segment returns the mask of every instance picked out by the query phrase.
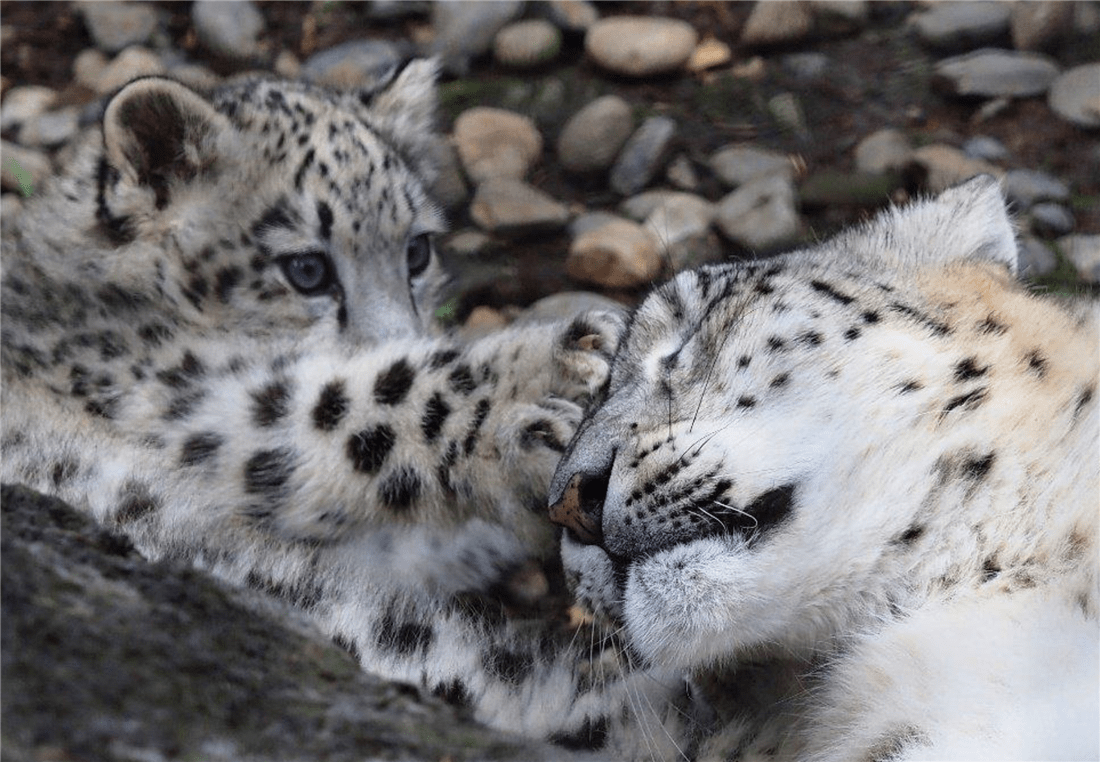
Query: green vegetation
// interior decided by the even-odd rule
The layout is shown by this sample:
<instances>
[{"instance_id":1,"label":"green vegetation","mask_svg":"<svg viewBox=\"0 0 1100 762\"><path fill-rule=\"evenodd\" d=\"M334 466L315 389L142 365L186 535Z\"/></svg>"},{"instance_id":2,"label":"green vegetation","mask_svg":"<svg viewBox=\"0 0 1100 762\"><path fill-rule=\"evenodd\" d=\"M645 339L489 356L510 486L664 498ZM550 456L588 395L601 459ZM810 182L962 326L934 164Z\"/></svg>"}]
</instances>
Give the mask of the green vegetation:
<instances>
[{"instance_id":1,"label":"green vegetation","mask_svg":"<svg viewBox=\"0 0 1100 762\"><path fill-rule=\"evenodd\" d=\"M440 110L446 117L447 121L452 121L465 110L478 106L502 107L508 99L508 95L516 88L529 85L529 81L515 77L501 77L503 78L483 80L461 79L441 85L439 95Z\"/></svg>"},{"instance_id":2,"label":"green vegetation","mask_svg":"<svg viewBox=\"0 0 1100 762\"><path fill-rule=\"evenodd\" d=\"M9 166L16 179L19 184L21 193L24 197L29 198L33 193L32 179L30 173L23 168L13 159L8 159Z\"/></svg>"},{"instance_id":3,"label":"green vegetation","mask_svg":"<svg viewBox=\"0 0 1100 762\"><path fill-rule=\"evenodd\" d=\"M441 322L447 325L453 324L456 319L456 312L460 298L456 296L449 299L435 310L434 317Z\"/></svg>"},{"instance_id":4,"label":"green vegetation","mask_svg":"<svg viewBox=\"0 0 1100 762\"><path fill-rule=\"evenodd\" d=\"M1056 268L1050 273L1031 279L1030 282L1037 291L1068 296L1078 296L1091 287L1085 283L1079 275L1075 267L1055 243L1051 242L1050 246L1055 253L1058 263Z\"/></svg>"}]
</instances>

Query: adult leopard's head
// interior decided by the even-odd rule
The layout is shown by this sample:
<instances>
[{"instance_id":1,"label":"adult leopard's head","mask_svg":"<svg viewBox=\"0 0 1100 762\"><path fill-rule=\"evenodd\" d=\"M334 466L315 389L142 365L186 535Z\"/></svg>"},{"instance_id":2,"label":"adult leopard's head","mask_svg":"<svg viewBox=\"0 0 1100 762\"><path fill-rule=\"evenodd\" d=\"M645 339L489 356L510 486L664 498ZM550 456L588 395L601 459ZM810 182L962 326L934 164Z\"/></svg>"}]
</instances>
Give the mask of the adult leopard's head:
<instances>
[{"instance_id":1,"label":"adult leopard's head","mask_svg":"<svg viewBox=\"0 0 1100 762\"><path fill-rule=\"evenodd\" d=\"M196 322L248 330L297 332L309 326L356 341L372 342L421 332L431 319L442 277L430 237L443 228L440 213L426 195L434 137L435 64L416 60L366 89L338 93L302 83L249 79L217 89L209 99L170 79L151 77L130 82L107 103L100 138L88 166L83 195L95 194L94 220L83 235L101 244L100 263L114 279L145 285L152 282Z\"/></svg>"},{"instance_id":2,"label":"adult leopard's head","mask_svg":"<svg viewBox=\"0 0 1100 762\"><path fill-rule=\"evenodd\" d=\"M998 334L1007 320L983 301L991 287L1011 282L1017 247L996 183L986 176L904 209L890 211L863 228L825 244L764 261L716 266L682 274L650 295L634 313L616 356L606 396L588 415L558 468L551 490L551 517L566 528L562 543L567 573L581 602L623 624L633 647L643 658L667 665L693 666L748 653L803 654L815 649L860 616L887 607L891 581L906 573L913 549L932 538L921 512L951 503L1002 468L986 420L997 383L1022 359Z\"/></svg>"}]
</instances>

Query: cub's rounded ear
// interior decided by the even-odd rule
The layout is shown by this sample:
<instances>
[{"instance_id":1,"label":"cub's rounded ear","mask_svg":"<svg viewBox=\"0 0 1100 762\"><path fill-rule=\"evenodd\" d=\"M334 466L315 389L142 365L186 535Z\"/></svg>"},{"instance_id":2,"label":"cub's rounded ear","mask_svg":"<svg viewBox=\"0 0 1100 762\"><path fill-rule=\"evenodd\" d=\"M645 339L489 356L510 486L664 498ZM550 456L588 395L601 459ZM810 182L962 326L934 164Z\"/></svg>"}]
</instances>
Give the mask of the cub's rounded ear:
<instances>
[{"instance_id":1,"label":"cub's rounded ear","mask_svg":"<svg viewBox=\"0 0 1100 762\"><path fill-rule=\"evenodd\" d=\"M437 100L438 61L434 59L414 59L403 67L396 67L370 86L362 88L351 96L364 106L372 126L384 134L386 138L417 162L429 156L437 138L435 131L435 115Z\"/></svg>"},{"instance_id":2,"label":"cub's rounded ear","mask_svg":"<svg viewBox=\"0 0 1100 762\"><path fill-rule=\"evenodd\" d=\"M109 102L104 114L103 131L107 160L125 179L154 189L158 209L167 204L173 182L188 182L214 162L217 156L216 140L222 132L231 128L229 121L201 96L175 81L158 77L150 77L133 81L122 88Z\"/></svg>"}]
</instances>

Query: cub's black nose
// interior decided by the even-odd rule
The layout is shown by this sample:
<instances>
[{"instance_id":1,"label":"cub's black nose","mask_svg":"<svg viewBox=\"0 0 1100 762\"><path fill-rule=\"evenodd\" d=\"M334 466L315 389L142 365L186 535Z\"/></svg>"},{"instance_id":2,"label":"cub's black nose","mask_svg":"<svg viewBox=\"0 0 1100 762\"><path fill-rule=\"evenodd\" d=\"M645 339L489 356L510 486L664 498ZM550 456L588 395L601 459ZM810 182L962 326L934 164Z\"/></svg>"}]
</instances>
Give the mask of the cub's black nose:
<instances>
[{"instance_id":1,"label":"cub's black nose","mask_svg":"<svg viewBox=\"0 0 1100 762\"><path fill-rule=\"evenodd\" d=\"M602 523L602 510L608 487L610 475L610 469L605 473L593 474L575 473L569 479L561 499L550 507L549 514L551 521L568 529L576 540L587 545L601 545L603 540Z\"/></svg>"}]
</instances>

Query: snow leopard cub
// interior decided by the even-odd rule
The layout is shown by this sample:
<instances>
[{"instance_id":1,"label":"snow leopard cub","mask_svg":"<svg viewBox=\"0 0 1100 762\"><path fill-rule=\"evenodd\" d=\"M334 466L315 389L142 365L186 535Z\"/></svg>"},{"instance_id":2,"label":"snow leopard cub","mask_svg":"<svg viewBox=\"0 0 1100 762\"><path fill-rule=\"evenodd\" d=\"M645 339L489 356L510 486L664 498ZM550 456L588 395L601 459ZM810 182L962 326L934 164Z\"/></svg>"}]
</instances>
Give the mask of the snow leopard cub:
<instances>
[{"instance_id":1,"label":"snow leopard cub","mask_svg":"<svg viewBox=\"0 0 1100 762\"><path fill-rule=\"evenodd\" d=\"M421 684L448 699L474 704L483 720L544 736L583 725L588 713L562 685L559 714L527 721L512 715L535 714L513 700L514 682L531 675L524 647L506 624L496 638L468 595L490 592L522 564L556 551L556 536L545 512L548 480L587 403L604 382L622 320L613 313L590 313L570 321L514 327L469 344L433 334L431 325L443 277L431 240L444 223L426 191L431 175L436 65L416 60L368 88L342 94L301 83L249 78L203 95L169 79L136 79L108 100L101 125L85 137L70 165L28 207L3 242L3 478L58 496L129 536L149 559L183 559L230 581L270 593L300 608L376 673Z\"/></svg>"}]
</instances>

